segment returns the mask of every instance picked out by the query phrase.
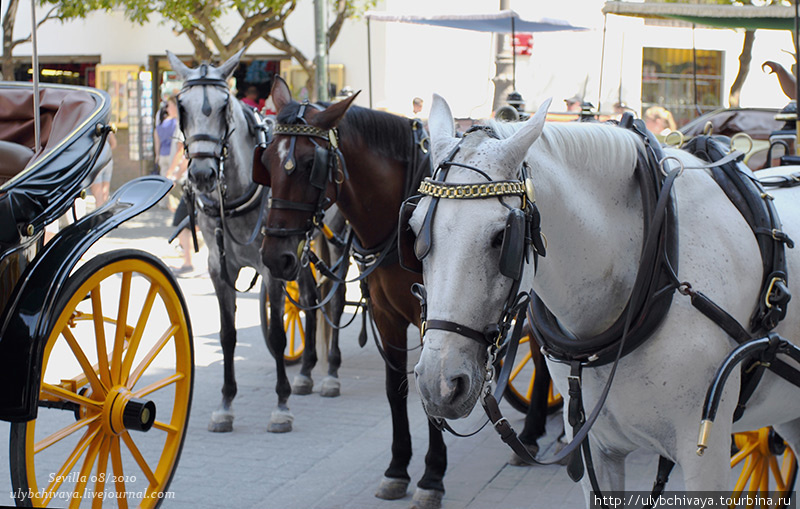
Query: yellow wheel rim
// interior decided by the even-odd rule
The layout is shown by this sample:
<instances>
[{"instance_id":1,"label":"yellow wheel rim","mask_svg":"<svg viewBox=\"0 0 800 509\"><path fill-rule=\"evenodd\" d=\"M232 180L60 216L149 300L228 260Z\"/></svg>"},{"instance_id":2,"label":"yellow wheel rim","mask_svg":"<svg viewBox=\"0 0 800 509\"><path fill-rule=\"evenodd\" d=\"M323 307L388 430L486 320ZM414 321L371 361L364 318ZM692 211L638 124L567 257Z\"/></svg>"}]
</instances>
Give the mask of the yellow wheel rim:
<instances>
[{"instance_id":1,"label":"yellow wheel rim","mask_svg":"<svg viewBox=\"0 0 800 509\"><path fill-rule=\"evenodd\" d=\"M731 458L731 467L735 468L741 465L740 473L732 493L732 497L737 497L742 495L761 496L779 496L788 494L792 489L793 483L797 470L797 463L793 452L787 445L781 455L775 455L770 449L770 434L771 428L767 427L755 431L738 433L734 434L734 441L738 451Z\"/></svg>"},{"instance_id":2,"label":"yellow wheel rim","mask_svg":"<svg viewBox=\"0 0 800 509\"><path fill-rule=\"evenodd\" d=\"M69 299L47 341L43 359L40 401L72 403L74 412L40 409L39 418L26 424L25 449L27 480L35 506L101 507L107 506L152 508L171 494L165 492L179 455L189 412L193 371L192 339L180 297L170 281L158 267L144 259L123 258L103 266L89 275ZM148 432L133 432L120 425L123 408L111 398L116 392L155 402L157 410L153 426Z\"/></svg>"},{"instance_id":3,"label":"yellow wheel rim","mask_svg":"<svg viewBox=\"0 0 800 509\"><path fill-rule=\"evenodd\" d=\"M287 297L284 306L284 329L287 335L287 345L284 354L284 359L289 362L293 362L300 359L305 348L305 333L303 323L305 316L305 312L301 310ZM299 302L299 287L296 281L291 281L286 283L286 292L295 302Z\"/></svg>"},{"instance_id":4,"label":"yellow wheel rim","mask_svg":"<svg viewBox=\"0 0 800 509\"><path fill-rule=\"evenodd\" d=\"M523 403L529 406L531 401L534 385L535 373L535 369L530 348L531 337L526 335L521 338L519 343L520 351L524 350L525 354L516 358L514 367L509 376L508 389ZM563 400L562 396L555 392L551 381L548 393L548 408L560 405ZM527 348L522 349L523 345L527 345Z\"/></svg>"}]
</instances>

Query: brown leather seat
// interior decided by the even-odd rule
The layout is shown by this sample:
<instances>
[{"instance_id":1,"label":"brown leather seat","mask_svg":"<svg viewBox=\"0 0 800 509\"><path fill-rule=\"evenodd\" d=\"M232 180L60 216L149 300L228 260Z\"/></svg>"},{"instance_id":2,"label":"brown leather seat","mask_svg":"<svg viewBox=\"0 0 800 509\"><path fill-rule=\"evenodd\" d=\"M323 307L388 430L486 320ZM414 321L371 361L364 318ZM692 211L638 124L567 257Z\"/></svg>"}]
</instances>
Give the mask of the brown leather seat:
<instances>
[{"instance_id":1,"label":"brown leather seat","mask_svg":"<svg viewBox=\"0 0 800 509\"><path fill-rule=\"evenodd\" d=\"M0 185L12 178L18 173L23 170L29 161L33 158L34 154L33 150L23 145L8 141L0 140Z\"/></svg>"}]
</instances>

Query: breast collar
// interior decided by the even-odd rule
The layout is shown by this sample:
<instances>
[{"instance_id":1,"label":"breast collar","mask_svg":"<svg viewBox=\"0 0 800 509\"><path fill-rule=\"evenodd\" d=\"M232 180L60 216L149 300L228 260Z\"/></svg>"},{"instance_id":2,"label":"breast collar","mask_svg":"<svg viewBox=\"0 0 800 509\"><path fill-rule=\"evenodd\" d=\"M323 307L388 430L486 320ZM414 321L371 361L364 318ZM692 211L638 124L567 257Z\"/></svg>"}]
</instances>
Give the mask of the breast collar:
<instances>
[{"instance_id":1,"label":"breast collar","mask_svg":"<svg viewBox=\"0 0 800 509\"><path fill-rule=\"evenodd\" d=\"M544 304L538 296L534 295L529 308L529 315L537 340L543 347L543 351L553 359L563 362L581 361L585 366L597 366L614 362L619 346L624 339L622 355L629 353L645 341L666 316L671 304L674 292L681 285L677 277L678 267L678 241L677 216L672 189L673 177L664 178L660 163L664 158L660 145L639 119L628 123L622 122L620 127L627 127L640 136L644 142L644 151L640 151L634 172L640 186L643 209L644 239L640 263L629 300L619 317L608 329L590 338L582 338L578 341L571 335L565 332L555 316ZM626 335L626 323L629 319L631 323Z\"/></svg>"}]
</instances>

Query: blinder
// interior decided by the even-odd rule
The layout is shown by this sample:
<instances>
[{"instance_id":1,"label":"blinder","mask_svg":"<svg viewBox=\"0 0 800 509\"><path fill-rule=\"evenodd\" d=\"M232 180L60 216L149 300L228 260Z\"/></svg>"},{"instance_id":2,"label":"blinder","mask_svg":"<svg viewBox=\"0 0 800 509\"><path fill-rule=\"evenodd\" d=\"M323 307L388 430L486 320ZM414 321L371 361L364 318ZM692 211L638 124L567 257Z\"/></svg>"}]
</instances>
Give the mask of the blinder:
<instances>
[{"instance_id":1,"label":"blinder","mask_svg":"<svg viewBox=\"0 0 800 509\"><path fill-rule=\"evenodd\" d=\"M526 215L521 209L513 208L509 213L506 222L503 238L499 265L501 274L505 275L513 280L517 280L521 278L522 274L524 257L526 256L526 237L528 236L526 230Z\"/></svg>"},{"instance_id":2,"label":"blinder","mask_svg":"<svg viewBox=\"0 0 800 509\"><path fill-rule=\"evenodd\" d=\"M398 248L399 262L402 268L418 274L422 274L422 263L421 259L417 257L414 247L417 239L409 223L410 219L417 207L419 201L413 200L404 201L400 211L398 227Z\"/></svg>"},{"instance_id":3,"label":"blinder","mask_svg":"<svg viewBox=\"0 0 800 509\"><path fill-rule=\"evenodd\" d=\"M271 187L271 178L269 172L263 162L263 157L267 146L263 144L259 144L254 149L252 169L252 180L256 183L267 187Z\"/></svg>"},{"instance_id":4,"label":"blinder","mask_svg":"<svg viewBox=\"0 0 800 509\"><path fill-rule=\"evenodd\" d=\"M309 179L311 186L321 190L326 189L327 180L329 173L329 150L321 146L315 146L315 153L312 167Z\"/></svg>"}]
</instances>

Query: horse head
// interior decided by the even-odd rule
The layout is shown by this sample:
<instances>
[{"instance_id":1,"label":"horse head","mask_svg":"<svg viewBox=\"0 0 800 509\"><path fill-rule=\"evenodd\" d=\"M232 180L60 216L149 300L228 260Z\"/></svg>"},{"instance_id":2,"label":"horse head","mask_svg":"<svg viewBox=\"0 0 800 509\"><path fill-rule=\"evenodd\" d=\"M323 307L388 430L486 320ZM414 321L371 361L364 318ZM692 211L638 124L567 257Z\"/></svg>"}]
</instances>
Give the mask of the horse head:
<instances>
[{"instance_id":1,"label":"horse head","mask_svg":"<svg viewBox=\"0 0 800 509\"><path fill-rule=\"evenodd\" d=\"M522 166L528 150L541 134L548 104L546 104L509 139L496 139L490 129L480 129L469 132L462 138L455 137L453 116L445 100L435 94L429 121L434 170L433 178L425 181L420 189L424 196L409 219L409 225L418 238L429 238L428 252L421 252L417 243L416 254L422 258L424 289L416 289L423 302L423 350L414 371L425 410L432 417L457 418L466 416L475 405L485 381L487 361L513 318L508 315L521 290L530 290L526 260L533 262L526 244L534 199L525 190L527 166Z\"/></svg>"},{"instance_id":2,"label":"horse head","mask_svg":"<svg viewBox=\"0 0 800 509\"><path fill-rule=\"evenodd\" d=\"M184 143L187 156L191 160L188 169L188 179L200 193L208 193L213 191L220 176L220 164L227 154L234 123L233 114L233 104L235 100L230 92L227 81L232 75L244 51L243 48L219 67L204 63L194 69L188 67L175 55L167 50L167 55L172 68L184 82L183 87L177 97L180 128L185 138Z\"/></svg>"},{"instance_id":3,"label":"horse head","mask_svg":"<svg viewBox=\"0 0 800 509\"><path fill-rule=\"evenodd\" d=\"M288 280L297 278L301 264L302 251L325 209L335 201L337 185L341 183L342 177L337 126L357 94L327 107L293 101L288 85L278 76L273 83L271 94L277 110L277 123L270 143L261 151L256 153L253 174L254 181L272 188L272 198L261 249L263 262L275 277Z\"/></svg>"}]
</instances>

